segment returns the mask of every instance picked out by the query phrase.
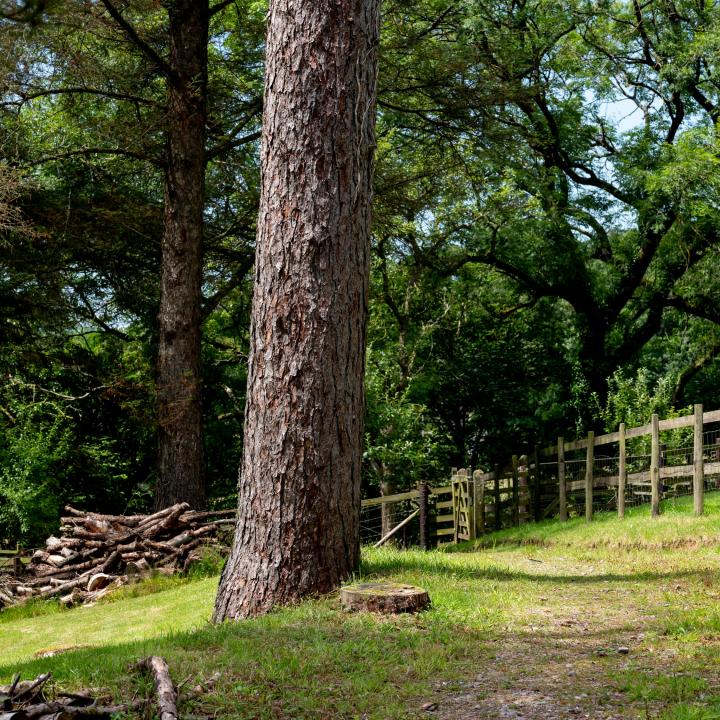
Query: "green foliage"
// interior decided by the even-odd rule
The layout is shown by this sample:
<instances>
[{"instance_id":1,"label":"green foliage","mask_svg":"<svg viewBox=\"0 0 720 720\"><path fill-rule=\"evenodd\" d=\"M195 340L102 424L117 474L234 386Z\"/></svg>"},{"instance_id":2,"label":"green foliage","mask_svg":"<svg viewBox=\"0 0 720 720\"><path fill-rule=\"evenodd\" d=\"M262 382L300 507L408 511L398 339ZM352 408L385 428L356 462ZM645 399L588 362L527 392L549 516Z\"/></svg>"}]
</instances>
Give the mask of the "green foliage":
<instances>
[{"instance_id":1,"label":"green foliage","mask_svg":"<svg viewBox=\"0 0 720 720\"><path fill-rule=\"evenodd\" d=\"M390 0L384 3L378 106L364 477L366 489L391 476L400 487L445 478L450 465L492 466L525 447L600 426L644 424L654 410L668 418L689 402L720 406L719 178L717 137L719 10L714 3L640 3L645 38L631 3L606 2ZM47 5L50 21L33 27L5 23L0 41L3 84L0 95L0 371L7 384L0 393L0 449L5 539L37 537L65 501L115 512L147 509L155 480L154 370L165 124L165 83L157 69L96 4L65 0ZM259 180L257 142L237 142L260 127L265 0L238 0L210 21L203 325L203 403L209 503L231 507L242 448L249 316ZM167 8L140 0L130 0L122 12L157 53L167 55ZM53 401L54 417L37 407ZM39 502L38 524L28 508ZM85 86L93 92L54 92Z\"/></svg>"},{"instance_id":2,"label":"green foliage","mask_svg":"<svg viewBox=\"0 0 720 720\"><path fill-rule=\"evenodd\" d=\"M0 390L0 482L2 542L20 541L27 546L37 545L51 533L57 532L62 507L67 503L83 508L118 512L148 509L147 489L152 476L154 456L152 413L147 407L147 396L151 385L144 356L132 342L125 344L101 334L88 334L79 339L45 338L43 355L34 357L25 350L0 352L0 362L7 368L6 381Z\"/></svg>"},{"instance_id":3,"label":"green foliage","mask_svg":"<svg viewBox=\"0 0 720 720\"><path fill-rule=\"evenodd\" d=\"M68 426L68 419L55 403L45 403L39 406L22 408L12 424L3 435L0 447L0 527L2 531L0 543L16 540L31 546L38 544L56 528L60 513L61 491L66 479L65 462L70 451L71 432Z\"/></svg>"},{"instance_id":4,"label":"green foliage","mask_svg":"<svg viewBox=\"0 0 720 720\"><path fill-rule=\"evenodd\" d=\"M364 459L374 486L372 493L377 494L381 482L386 479L391 481L397 490L413 487L419 482L435 481L447 471L449 457L452 447L450 439L434 421L428 408L421 404L412 402L413 388L393 391L399 386L399 371L389 358L370 350L366 378L366 394L367 400Z\"/></svg>"},{"instance_id":5,"label":"green foliage","mask_svg":"<svg viewBox=\"0 0 720 720\"><path fill-rule=\"evenodd\" d=\"M216 548L209 546L202 546L199 548L200 558L191 564L188 573L189 579L197 579L207 577L212 577L220 575L226 561L227 557Z\"/></svg>"},{"instance_id":6,"label":"green foliage","mask_svg":"<svg viewBox=\"0 0 720 720\"><path fill-rule=\"evenodd\" d=\"M673 379L668 377L660 377L653 383L647 369L639 368L634 376L628 376L618 369L607 382L609 388L605 406L598 406L598 415L603 420L606 431L614 432L620 423L625 423L628 428L647 424L652 414L656 413L663 419L691 414L692 408L675 408L672 399L674 384Z\"/></svg>"}]
</instances>

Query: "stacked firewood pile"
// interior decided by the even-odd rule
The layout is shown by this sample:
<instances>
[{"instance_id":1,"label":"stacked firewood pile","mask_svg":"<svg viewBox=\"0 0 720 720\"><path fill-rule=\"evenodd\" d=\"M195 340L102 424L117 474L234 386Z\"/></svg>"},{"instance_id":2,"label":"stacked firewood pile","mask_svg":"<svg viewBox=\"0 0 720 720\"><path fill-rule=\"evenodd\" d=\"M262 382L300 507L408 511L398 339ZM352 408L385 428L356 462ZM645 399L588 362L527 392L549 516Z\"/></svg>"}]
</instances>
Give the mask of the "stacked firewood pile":
<instances>
[{"instance_id":1,"label":"stacked firewood pile","mask_svg":"<svg viewBox=\"0 0 720 720\"><path fill-rule=\"evenodd\" d=\"M21 681L18 674L10 685L0 687L0 720L71 720L75 718L112 718L122 714L142 712L143 718L150 704L145 698L119 704L113 704L108 694L97 691L64 692L56 689L47 693L47 686L51 673L44 673L33 680ZM166 720L177 720L177 690L170 677L167 664L162 657L152 656L139 661L128 669L150 673L153 677L156 691L158 716Z\"/></svg>"},{"instance_id":2,"label":"stacked firewood pile","mask_svg":"<svg viewBox=\"0 0 720 720\"><path fill-rule=\"evenodd\" d=\"M202 546L214 546L222 552L227 550L219 536L221 527L233 526L234 511L193 512L185 502L150 515L117 516L83 512L68 506L64 509L69 514L62 518L61 537L48 537L45 548L34 553L22 576L0 576L0 608L31 598L59 597L64 604L71 605L94 601L133 578L154 571L169 574L187 570L201 555Z\"/></svg>"}]
</instances>

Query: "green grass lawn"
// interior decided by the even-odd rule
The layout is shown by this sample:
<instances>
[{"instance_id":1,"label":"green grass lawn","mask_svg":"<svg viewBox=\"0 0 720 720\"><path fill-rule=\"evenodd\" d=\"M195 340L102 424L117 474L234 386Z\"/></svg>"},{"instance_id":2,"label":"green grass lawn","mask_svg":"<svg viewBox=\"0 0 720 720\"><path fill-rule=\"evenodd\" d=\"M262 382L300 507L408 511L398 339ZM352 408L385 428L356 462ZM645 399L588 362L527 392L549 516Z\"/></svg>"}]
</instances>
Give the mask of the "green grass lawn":
<instances>
[{"instance_id":1,"label":"green grass lawn","mask_svg":"<svg viewBox=\"0 0 720 720\"><path fill-rule=\"evenodd\" d=\"M566 523L549 520L538 523L531 523L491 534L485 537L481 544L486 547L506 543L521 543L586 545L615 544L629 545L635 543L646 545L653 544L671 545L678 542L689 542L718 541L720 537L720 491L705 494L705 516L693 517L691 497L672 498L662 502L662 515L650 522L648 505L627 508L625 520L619 522L615 513L608 512L596 513L592 523L587 523L583 517L572 518Z\"/></svg>"},{"instance_id":2,"label":"green grass lawn","mask_svg":"<svg viewBox=\"0 0 720 720\"><path fill-rule=\"evenodd\" d=\"M159 579L149 586L135 586L110 602L64 611L52 606L34 606L0 613L0 682L7 682L16 671L28 678L48 669L63 687L107 687L120 699L148 692L147 681L126 670L131 661L152 653L166 657L175 680L187 689L206 682L207 691L182 699L182 712L193 716L227 718L401 718L429 716L422 705L437 702L436 718L504 717L545 718L545 709L556 717L696 719L720 718L719 654L720 646L720 496L707 496L707 517L692 519L690 500L666 503L663 516L652 522L645 507L631 510L624 522L602 514L591 524L578 520L530 525L484 537L480 551L468 544L450 551L365 550L361 577L421 585L430 592L433 608L416 616L387 617L340 612L337 595L315 599L256 620L221 626L208 624L218 578L191 580ZM61 651L52 657L36 657L44 651Z\"/></svg>"}]
</instances>

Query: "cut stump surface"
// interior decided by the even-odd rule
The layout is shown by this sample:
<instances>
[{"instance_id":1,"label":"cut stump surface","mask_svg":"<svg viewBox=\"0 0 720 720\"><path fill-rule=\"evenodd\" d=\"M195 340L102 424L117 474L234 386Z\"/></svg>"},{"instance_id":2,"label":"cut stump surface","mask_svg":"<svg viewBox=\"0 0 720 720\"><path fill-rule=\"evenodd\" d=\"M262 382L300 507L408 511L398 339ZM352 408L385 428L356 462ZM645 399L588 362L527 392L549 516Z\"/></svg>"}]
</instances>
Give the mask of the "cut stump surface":
<instances>
[{"instance_id":1,"label":"cut stump surface","mask_svg":"<svg viewBox=\"0 0 720 720\"><path fill-rule=\"evenodd\" d=\"M340 597L342 608L348 611L382 612L387 614L409 612L417 612L426 608L430 603L429 595L424 589L408 585L393 583L363 583L345 587L340 590Z\"/></svg>"}]
</instances>

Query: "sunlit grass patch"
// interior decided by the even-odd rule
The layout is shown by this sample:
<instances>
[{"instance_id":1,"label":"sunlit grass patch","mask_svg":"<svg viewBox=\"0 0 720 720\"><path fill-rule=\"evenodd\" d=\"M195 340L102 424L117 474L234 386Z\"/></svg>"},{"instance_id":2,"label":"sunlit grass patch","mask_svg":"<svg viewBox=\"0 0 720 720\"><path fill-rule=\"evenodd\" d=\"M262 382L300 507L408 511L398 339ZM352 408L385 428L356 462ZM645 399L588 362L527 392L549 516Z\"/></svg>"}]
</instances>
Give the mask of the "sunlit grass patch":
<instances>
[{"instance_id":1,"label":"sunlit grass patch","mask_svg":"<svg viewBox=\"0 0 720 720\"><path fill-rule=\"evenodd\" d=\"M25 615L20 607L9 612L10 618L0 623L1 650L0 663L7 668L41 653L85 646L111 646L183 631L201 626L209 620L217 579L211 578L192 583L174 584L160 592L145 594L145 590L159 587L153 583L135 591L142 595L65 611L51 611L52 605L44 606L42 615Z\"/></svg>"},{"instance_id":2,"label":"sunlit grass patch","mask_svg":"<svg viewBox=\"0 0 720 720\"><path fill-rule=\"evenodd\" d=\"M693 515L693 497L668 498L661 503L661 517L651 519L649 505L627 508L624 520L619 520L615 512L597 512L590 524L582 517L574 517L563 523L553 520L531 523L487 535L475 543L464 543L461 549L470 550L476 547L491 548L509 544L525 544L542 546L557 545L597 547L603 545L626 548L681 544L720 544L720 492L705 493L705 514L698 518Z\"/></svg>"}]
</instances>

